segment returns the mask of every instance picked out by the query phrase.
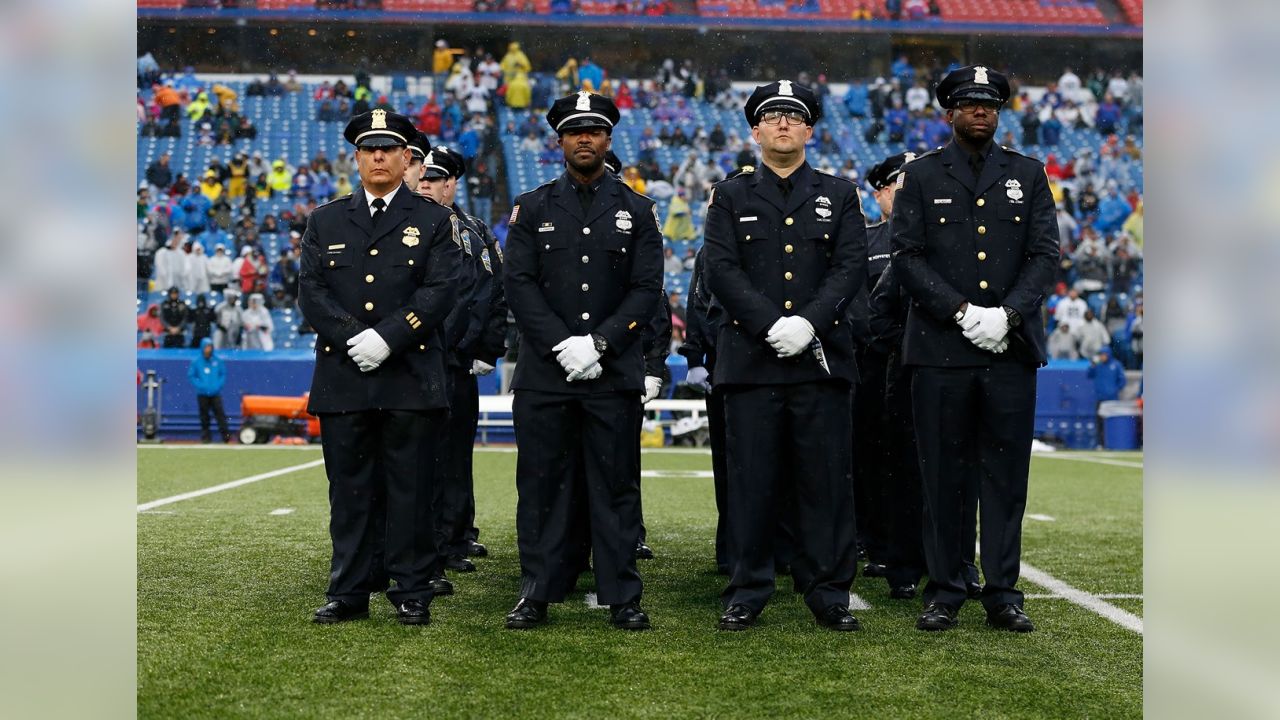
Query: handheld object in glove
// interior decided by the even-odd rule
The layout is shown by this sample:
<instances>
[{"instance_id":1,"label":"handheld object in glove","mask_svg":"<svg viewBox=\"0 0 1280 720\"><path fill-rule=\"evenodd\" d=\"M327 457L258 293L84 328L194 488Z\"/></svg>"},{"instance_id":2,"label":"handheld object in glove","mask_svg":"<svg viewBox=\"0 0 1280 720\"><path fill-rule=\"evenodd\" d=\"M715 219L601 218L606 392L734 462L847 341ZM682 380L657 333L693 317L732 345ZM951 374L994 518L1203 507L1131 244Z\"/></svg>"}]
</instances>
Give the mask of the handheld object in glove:
<instances>
[{"instance_id":1,"label":"handheld object in glove","mask_svg":"<svg viewBox=\"0 0 1280 720\"><path fill-rule=\"evenodd\" d=\"M558 353L557 360L565 371L569 373L586 370L600 359L601 353L596 349L594 340L588 335L581 335L568 337L551 349Z\"/></svg>"},{"instance_id":2,"label":"handheld object in glove","mask_svg":"<svg viewBox=\"0 0 1280 720\"><path fill-rule=\"evenodd\" d=\"M977 325L981 318L981 311L985 309L970 303L968 303L965 309L957 312L954 318L963 331L967 332Z\"/></svg>"},{"instance_id":3,"label":"handheld object in glove","mask_svg":"<svg viewBox=\"0 0 1280 720\"><path fill-rule=\"evenodd\" d=\"M380 366L390 355L390 348L379 334L371 328L365 330L349 339L347 343L350 348L347 353L357 365L362 372L369 372Z\"/></svg>"},{"instance_id":4,"label":"handheld object in glove","mask_svg":"<svg viewBox=\"0 0 1280 720\"><path fill-rule=\"evenodd\" d=\"M477 359L472 362L471 374L477 376L484 376L490 374L495 370L495 366L486 363Z\"/></svg>"},{"instance_id":5,"label":"handheld object in glove","mask_svg":"<svg viewBox=\"0 0 1280 720\"><path fill-rule=\"evenodd\" d=\"M766 340L773 348L780 358L792 357L799 354L809 347L815 336L815 331L809 321L802 317L798 316L785 316L776 321L769 331Z\"/></svg>"}]
</instances>

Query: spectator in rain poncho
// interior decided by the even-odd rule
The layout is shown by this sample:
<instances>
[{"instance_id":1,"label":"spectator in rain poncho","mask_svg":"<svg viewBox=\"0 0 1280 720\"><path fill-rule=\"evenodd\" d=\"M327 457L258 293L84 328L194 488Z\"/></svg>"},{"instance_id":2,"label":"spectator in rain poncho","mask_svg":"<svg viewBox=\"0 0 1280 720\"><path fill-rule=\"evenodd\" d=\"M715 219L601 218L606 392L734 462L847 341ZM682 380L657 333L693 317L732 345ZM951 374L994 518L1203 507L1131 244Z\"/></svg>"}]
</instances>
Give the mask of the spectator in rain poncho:
<instances>
[{"instance_id":1,"label":"spectator in rain poncho","mask_svg":"<svg viewBox=\"0 0 1280 720\"><path fill-rule=\"evenodd\" d=\"M211 291L220 292L224 291L231 282L232 276L232 261L226 251L226 246L222 243L216 243L213 256L209 257L207 263L207 273Z\"/></svg>"},{"instance_id":2,"label":"spectator in rain poncho","mask_svg":"<svg viewBox=\"0 0 1280 720\"><path fill-rule=\"evenodd\" d=\"M239 304L240 292L234 287L228 287L224 294L224 299L215 306L215 323L213 339L216 348L221 349L240 347L241 336L243 325L242 310Z\"/></svg>"},{"instance_id":3,"label":"spectator in rain poncho","mask_svg":"<svg viewBox=\"0 0 1280 720\"><path fill-rule=\"evenodd\" d=\"M207 293L212 289L208 273L208 258L205 253L204 244L197 242L193 242L191 252L185 256L183 279L181 286L185 292L202 294Z\"/></svg>"},{"instance_id":4,"label":"spectator in rain poncho","mask_svg":"<svg viewBox=\"0 0 1280 720\"><path fill-rule=\"evenodd\" d=\"M509 84L518 74L526 74L532 71L532 66L526 54L522 51L518 42L511 42L500 63L503 76L503 82Z\"/></svg>"},{"instance_id":5,"label":"spectator in rain poncho","mask_svg":"<svg viewBox=\"0 0 1280 720\"><path fill-rule=\"evenodd\" d=\"M686 199L687 192L682 187L671 200L668 210L667 218L662 230L663 234L669 241L676 242L690 241L698 238L693 224L690 206Z\"/></svg>"},{"instance_id":6,"label":"spectator in rain poncho","mask_svg":"<svg viewBox=\"0 0 1280 720\"><path fill-rule=\"evenodd\" d=\"M185 254L181 247L185 235L180 231L175 231L169 240L167 246L161 248L155 253L154 262L154 271L155 287L160 288L174 287L180 285L185 268Z\"/></svg>"},{"instance_id":7,"label":"spectator in rain poncho","mask_svg":"<svg viewBox=\"0 0 1280 720\"><path fill-rule=\"evenodd\" d=\"M242 312L243 324L243 345L244 349L273 350L274 346L272 335L274 326L270 313L264 306L264 296L260 293L254 293L249 296L249 307Z\"/></svg>"}]
</instances>

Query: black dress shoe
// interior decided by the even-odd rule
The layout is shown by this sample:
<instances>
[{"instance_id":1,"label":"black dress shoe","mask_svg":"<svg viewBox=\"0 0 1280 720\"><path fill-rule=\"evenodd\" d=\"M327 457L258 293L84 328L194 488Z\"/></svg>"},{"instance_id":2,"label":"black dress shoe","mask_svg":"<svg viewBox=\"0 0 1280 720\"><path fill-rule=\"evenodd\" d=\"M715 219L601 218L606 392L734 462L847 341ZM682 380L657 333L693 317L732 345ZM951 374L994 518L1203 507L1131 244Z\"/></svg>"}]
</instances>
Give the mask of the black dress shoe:
<instances>
[{"instance_id":1,"label":"black dress shoe","mask_svg":"<svg viewBox=\"0 0 1280 720\"><path fill-rule=\"evenodd\" d=\"M522 597L515 607L506 616L505 621L507 629L527 629L543 624L547 621L547 603Z\"/></svg>"},{"instance_id":2,"label":"black dress shoe","mask_svg":"<svg viewBox=\"0 0 1280 720\"><path fill-rule=\"evenodd\" d=\"M448 555L444 561L444 565L447 569L459 572L472 572L476 570L475 565L464 557L460 555Z\"/></svg>"},{"instance_id":3,"label":"black dress shoe","mask_svg":"<svg viewBox=\"0 0 1280 720\"><path fill-rule=\"evenodd\" d=\"M744 604L736 604L730 606L722 615L719 621L719 629L730 631L740 631L745 630L755 625L760 612L755 610Z\"/></svg>"},{"instance_id":4,"label":"black dress shoe","mask_svg":"<svg viewBox=\"0 0 1280 720\"><path fill-rule=\"evenodd\" d=\"M397 605L397 618L400 623L406 625L425 625L430 623L430 614L427 603L421 600L411 599Z\"/></svg>"},{"instance_id":5,"label":"black dress shoe","mask_svg":"<svg viewBox=\"0 0 1280 720\"><path fill-rule=\"evenodd\" d=\"M980 599L983 591L983 586L978 583L966 583L966 591L968 599Z\"/></svg>"},{"instance_id":6,"label":"black dress shoe","mask_svg":"<svg viewBox=\"0 0 1280 720\"><path fill-rule=\"evenodd\" d=\"M865 564L863 571L863 575L870 578L875 577L887 577L887 569L885 565L877 563L869 562Z\"/></svg>"},{"instance_id":7,"label":"black dress shoe","mask_svg":"<svg viewBox=\"0 0 1280 720\"><path fill-rule=\"evenodd\" d=\"M654 559L654 553L652 549L643 542L638 542L635 548L634 554L636 559Z\"/></svg>"},{"instance_id":8,"label":"black dress shoe","mask_svg":"<svg viewBox=\"0 0 1280 720\"><path fill-rule=\"evenodd\" d=\"M334 624L347 621L369 618L368 606L358 606L339 600L335 600L327 603L322 607L316 610L313 617L313 622L320 624Z\"/></svg>"},{"instance_id":9,"label":"black dress shoe","mask_svg":"<svg viewBox=\"0 0 1280 720\"><path fill-rule=\"evenodd\" d=\"M632 602L618 605L611 605L611 623L619 629L634 630L647 630L651 628L650 620L647 615L641 608L638 602Z\"/></svg>"},{"instance_id":10,"label":"black dress shoe","mask_svg":"<svg viewBox=\"0 0 1280 720\"><path fill-rule=\"evenodd\" d=\"M473 540L467 543L465 550L468 557L487 557L488 553L487 548L482 544Z\"/></svg>"},{"instance_id":11,"label":"black dress shoe","mask_svg":"<svg viewBox=\"0 0 1280 720\"><path fill-rule=\"evenodd\" d=\"M856 631L861 629L859 621L850 612L847 606L831 605L815 617L817 623L826 629L838 631Z\"/></svg>"},{"instance_id":12,"label":"black dress shoe","mask_svg":"<svg viewBox=\"0 0 1280 720\"><path fill-rule=\"evenodd\" d=\"M454 594L454 585L442 575L430 578L428 582L430 588L435 596L446 596Z\"/></svg>"},{"instance_id":13,"label":"black dress shoe","mask_svg":"<svg viewBox=\"0 0 1280 720\"><path fill-rule=\"evenodd\" d=\"M931 631L943 631L953 628L958 624L957 609L943 603L934 602L927 605L923 613L919 616L916 626L918 630Z\"/></svg>"},{"instance_id":14,"label":"black dress shoe","mask_svg":"<svg viewBox=\"0 0 1280 720\"><path fill-rule=\"evenodd\" d=\"M987 624L994 628L1023 633L1034 631L1034 626L1021 607L1013 604L999 605L994 611L987 611Z\"/></svg>"},{"instance_id":15,"label":"black dress shoe","mask_svg":"<svg viewBox=\"0 0 1280 720\"><path fill-rule=\"evenodd\" d=\"M893 599L910 599L915 597L917 588L915 584L906 584L908 585L893 586L890 590L890 597Z\"/></svg>"}]
</instances>

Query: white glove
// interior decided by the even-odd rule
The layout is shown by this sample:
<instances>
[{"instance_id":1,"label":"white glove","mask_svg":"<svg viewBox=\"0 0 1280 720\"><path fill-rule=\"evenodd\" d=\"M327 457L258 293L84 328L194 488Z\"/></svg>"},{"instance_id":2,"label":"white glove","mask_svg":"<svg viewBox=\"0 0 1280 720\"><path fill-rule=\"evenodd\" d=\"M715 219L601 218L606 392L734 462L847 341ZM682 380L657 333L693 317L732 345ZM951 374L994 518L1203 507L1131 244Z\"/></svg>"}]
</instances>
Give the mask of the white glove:
<instances>
[{"instance_id":1,"label":"white glove","mask_svg":"<svg viewBox=\"0 0 1280 720\"><path fill-rule=\"evenodd\" d=\"M970 329L964 331L964 336L981 349L993 352L1002 352L1007 346L1006 337L1008 333L1008 318L1003 308L980 308L978 310L978 322Z\"/></svg>"},{"instance_id":2,"label":"white glove","mask_svg":"<svg viewBox=\"0 0 1280 720\"><path fill-rule=\"evenodd\" d=\"M978 324L981 318L981 312L984 308L979 307L969 302L962 317L957 323L966 333Z\"/></svg>"},{"instance_id":3,"label":"white glove","mask_svg":"<svg viewBox=\"0 0 1280 720\"><path fill-rule=\"evenodd\" d=\"M558 351L557 360L566 372L571 373L575 371L581 373L599 360L601 355L595 348L594 340L588 335L581 335L568 337L552 348L553 351Z\"/></svg>"},{"instance_id":4,"label":"white glove","mask_svg":"<svg viewBox=\"0 0 1280 720\"><path fill-rule=\"evenodd\" d=\"M581 380L593 380L599 378L603 373L602 367L597 361L589 367L580 371L570 371L566 379L567 382L573 382Z\"/></svg>"},{"instance_id":5,"label":"white glove","mask_svg":"<svg viewBox=\"0 0 1280 720\"><path fill-rule=\"evenodd\" d=\"M780 358L792 357L801 353L808 347L815 335L812 325L805 318L798 316L785 316L776 321L769 331L766 340L775 350Z\"/></svg>"},{"instance_id":6,"label":"white glove","mask_svg":"<svg viewBox=\"0 0 1280 720\"><path fill-rule=\"evenodd\" d=\"M349 339L346 344L350 347L348 354L357 364L362 372L369 372L380 366L389 356L391 351L389 347L377 332L371 328L365 330Z\"/></svg>"},{"instance_id":7,"label":"white glove","mask_svg":"<svg viewBox=\"0 0 1280 720\"><path fill-rule=\"evenodd\" d=\"M645 391L642 397L642 404L647 403L657 397L662 387L662 378L653 376L646 376L644 381L645 387Z\"/></svg>"},{"instance_id":8,"label":"white glove","mask_svg":"<svg viewBox=\"0 0 1280 720\"><path fill-rule=\"evenodd\" d=\"M495 366L494 366L477 359L472 362L471 374L477 376L484 376L490 374L495 370Z\"/></svg>"},{"instance_id":9,"label":"white glove","mask_svg":"<svg viewBox=\"0 0 1280 720\"><path fill-rule=\"evenodd\" d=\"M711 389L711 384L709 378L709 374L706 368L702 366L690 368L687 374L685 383L701 388L708 393Z\"/></svg>"}]
</instances>

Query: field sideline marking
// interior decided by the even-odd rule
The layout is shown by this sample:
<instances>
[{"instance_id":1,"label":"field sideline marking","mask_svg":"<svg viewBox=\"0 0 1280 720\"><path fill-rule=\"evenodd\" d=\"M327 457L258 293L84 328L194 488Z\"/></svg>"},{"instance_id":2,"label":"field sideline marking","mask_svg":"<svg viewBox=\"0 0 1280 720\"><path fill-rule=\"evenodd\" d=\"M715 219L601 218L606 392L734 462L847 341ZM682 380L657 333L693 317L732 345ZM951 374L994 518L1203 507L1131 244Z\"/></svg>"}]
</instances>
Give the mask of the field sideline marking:
<instances>
[{"instance_id":1,"label":"field sideline marking","mask_svg":"<svg viewBox=\"0 0 1280 720\"><path fill-rule=\"evenodd\" d=\"M1093 612L1125 628L1142 635L1143 631L1143 620L1135 615L1111 604L1097 596L1078 589L1024 562L1021 566L1021 576L1031 582L1070 602Z\"/></svg>"},{"instance_id":2,"label":"field sideline marking","mask_svg":"<svg viewBox=\"0 0 1280 720\"><path fill-rule=\"evenodd\" d=\"M1069 460L1130 468L1143 469L1144 465L1140 462L1127 461L1098 457L1087 457L1078 455L1074 455L1051 453L1035 453L1032 457L1037 458L1064 460Z\"/></svg>"},{"instance_id":3,"label":"field sideline marking","mask_svg":"<svg viewBox=\"0 0 1280 720\"><path fill-rule=\"evenodd\" d=\"M157 507L230 489L267 479L323 465L323 458L313 461L283 468L235 480L225 483L144 503L137 506L137 511L141 513Z\"/></svg>"}]
</instances>

